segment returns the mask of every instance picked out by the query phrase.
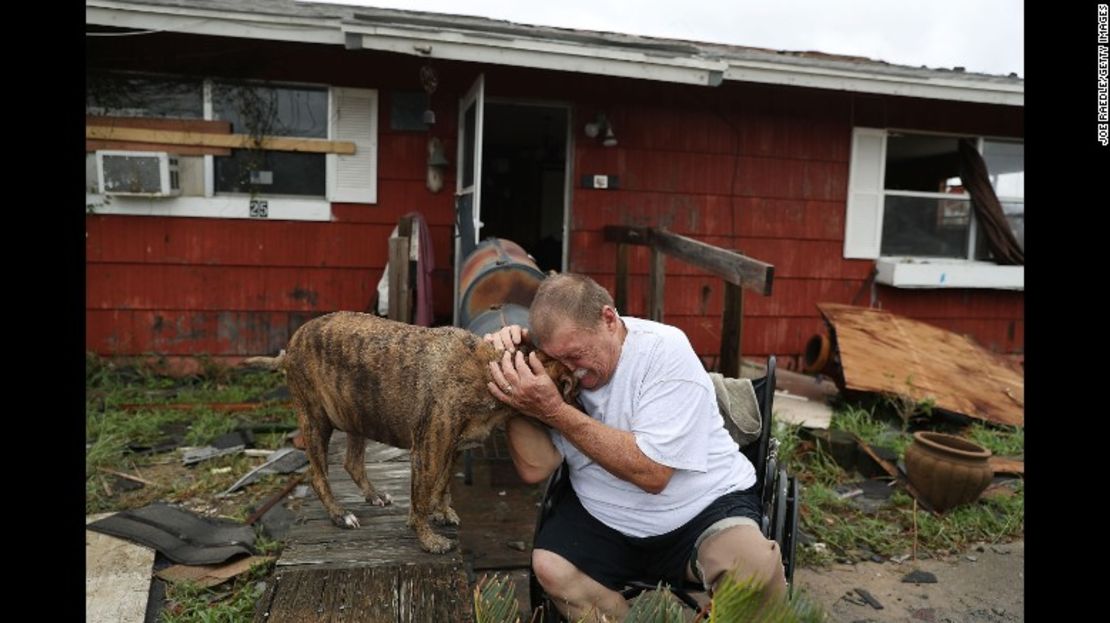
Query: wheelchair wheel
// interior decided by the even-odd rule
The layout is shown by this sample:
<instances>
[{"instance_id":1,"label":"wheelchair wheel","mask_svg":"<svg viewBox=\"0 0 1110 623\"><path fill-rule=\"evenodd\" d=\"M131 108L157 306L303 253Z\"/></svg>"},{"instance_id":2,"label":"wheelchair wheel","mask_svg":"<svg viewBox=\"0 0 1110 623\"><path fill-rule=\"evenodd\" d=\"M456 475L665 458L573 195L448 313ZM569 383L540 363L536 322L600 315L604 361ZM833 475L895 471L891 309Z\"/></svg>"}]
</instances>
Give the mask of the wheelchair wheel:
<instances>
[{"instance_id":1,"label":"wheelchair wheel","mask_svg":"<svg viewBox=\"0 0 1110 623\"><path fill-rule=\"evenodd\" d=\"M775 483L775 492L774 507L771 538L779 543L780 549L784 546L785 529L787 518L787 508L788 480L785 468L783 468L778 471Z\"/></svg>"}]
</instances>

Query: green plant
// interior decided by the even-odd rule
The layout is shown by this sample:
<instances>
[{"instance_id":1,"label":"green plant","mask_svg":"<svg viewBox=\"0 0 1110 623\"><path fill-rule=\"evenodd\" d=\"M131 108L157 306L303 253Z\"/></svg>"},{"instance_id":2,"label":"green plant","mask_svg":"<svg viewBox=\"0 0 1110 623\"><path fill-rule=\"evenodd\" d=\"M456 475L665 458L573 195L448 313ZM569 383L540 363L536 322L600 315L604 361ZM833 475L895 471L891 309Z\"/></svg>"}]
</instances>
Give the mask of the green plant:
<instances>
[{"instance_id":1,"label":"green plant","mask_svg":"<svg viewBox=\"0 0 1110 623\"><path fill-rule=\"evenodd\" d=\"M788 598L782 599L765 598L758 585L750 579L739 581L730 573L718 583L712 601L708 623L730 623L740 621L757 621L761 623L817 623L825 620L823 611L800 592Z\"/></svg>"},{"instance_id":2,"label":"green plant","mask_svg":"<svg viewBox=\"0 0 1110 623\"><path fill-rule=\"evenodd\" d=\"M185 438L186 444L194 446L202 446L216 438L235 429L239 422L234 417L226 413L213 411L209 409L196 409L192 412L196 414Z\"/></svg>"},{"instance_id":3,"label":"green plant","mask_svg":"<svg viewBox=\"0 0 1110 623\"><path fill-rule=\"evenodd\" d=\"M260 528L256 530L256 538L254 544L255 549L259 555L278 555L282 549L282 542L279 540L272 539L265 535Z\"/></svg>"},{"instance_id":4,"label":"green plant","mask_svg":"<svg viewBox=\"0 0 1110 623\"><path fill-rule=\"evenodd\" d=\"M798 428L783 427L776 431L782 462L801 484L800 526L816 543L798 548L798 565L825 565L838 558L861 558L876 554L887 557L910 552L915 546L913 499L900 488L893 489L888 505L864 507L841 495L842 486L852 479L831 457L798 438ZM921 509L917 513L916 545L919 552L939 552L960 549L980 541L997 542L1021 537L1024 529L1024 491L1019 482L1011 491L988 497L937 517ZM852 432L868 443L892 447L900 456L913 437L877 415L876 404L868 405L841 403L834 414L831 428ZM1021 455L1024 451L1024 429L978 424L973 424L966 433L973 440L1001 455Z\"/></svg>"},{"instance_id":5,"label":"green plant","mask_svg":"<svg viewBox=\"0 0 1110 623\"><path fill-rule=\"evenodd\" d=\"M882 395L883 402L895 412L902 421L902 430L906 432L913 417L930 417L935 406L935 398L931 396L926 396L922 398L913 397L921 392L915 387L912 375L905 379L906 391L899 393L886 393ZM893 379L893 374L887 373L887 377Z\"/></svg>"},{"instance_id":6,"label":"green plant","mask_svg":"<svg viewBox=\"0 0 1110 623\"><path fill-rule=\"evenodd\" d=\"M1021 533L1024 526L1024 487L1019 482L1012 495L983 498L974 504L957 507L938 517L924 511L918 512L918 539L928 545L928 549L956 551L963 549L976 542L998 542Z\"/></svg>"},{"instance_id":7,"label":"green plant","mask_svg":"<svg viewBox=\"0 0 1110 623\"><path fill-rule=\"evenodd\" d=\"M631 606L622 623L685 623L685 614L683 605L674 599L667 588L661 582L656 589L644 592L632 602Z\"/></svg>"},{"instance_id":8,"label":"green plant","mask_svg":"<svg viewBox=\"0 0 1110 623\"><path fill-rule=\"evenodd\" d=\"M875 416L874 409L866 410L860 407L851 405L846 405L833 413L831 424L829 428L851 432L870 445L882 445L889 435L887 426Z\"/></svg>"},{"instance_id":9,"label":"green plant","mask_svg":"<svg viewBox=\"0 0 1110 623\"><path fill-rule=\"evenodd\" d=\"M498 574L491 576L483 576L475 587L473 601L475 621L479 623L519 623L519 603L515 596L515 586L509 577Z\"/></svg>"},{"instance_id":10,"label":"green plant","mask_svg":"<svg viewBox=\"0 0 1110 623\"><path fill-rule=\"evenodd\" d=\"M989 450L996 456L1019 456L1024 454L1024 429L1020 427L1013 427L997 425L987 425L980 423L973 423L968 431L968 435L972 441Z\"/></svg>"},{"instance_id":11,"label":"green plant","mask_svg":"<svg viewBox=\"0 0 1110 623\"><path fill-rule=\"evenodd\" d=\"M208 588L203 588L189 582L167 585L166 604L161 614L161 622L166 623L244 623L251 620L254 613L255 604L264 589L258 582L267 576L271 568L271 562L253 566L251 570L235 579L230 588L224 585Z\"/></svg>"}]
</instances>

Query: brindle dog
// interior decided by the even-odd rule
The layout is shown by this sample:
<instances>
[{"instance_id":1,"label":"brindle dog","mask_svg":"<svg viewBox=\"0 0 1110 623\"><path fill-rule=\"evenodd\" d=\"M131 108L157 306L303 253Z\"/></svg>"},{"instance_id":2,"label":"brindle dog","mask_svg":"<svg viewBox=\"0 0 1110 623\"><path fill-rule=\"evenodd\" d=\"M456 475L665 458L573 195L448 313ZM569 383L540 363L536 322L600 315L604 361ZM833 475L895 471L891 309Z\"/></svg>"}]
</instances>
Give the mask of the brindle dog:
<instances>
[{"instance_id":1,"label":"brindle dog","mask_svg":"<svg viewBox=\"0 0 1110 623\"><path fill-rule=\"evenodd\" d=\"M364 460L367 438L411 451L411 505L408 521L423 549L437 554L450 550L453 542L431 530L428 519L457 525L460 519L450 505L449 483L454 457L459 447L480 444L499 423L516 413L489 393L486 383L492 379L487 364L500 356L493 346L470 332L453 327L423 328L356 312L334 312L309 321L295 332L284 354L270 362L285 372L312 470L311 485L337 527L359 528L358 519L336 502L327 479L327 448L334 429L348 433L344 466L369 503L383 506L391 503L389 496L378 493L365 474ZM578 382L566 367L539 352L546 371L567 401L574 399Z\"/></svg>"}]
</instances>

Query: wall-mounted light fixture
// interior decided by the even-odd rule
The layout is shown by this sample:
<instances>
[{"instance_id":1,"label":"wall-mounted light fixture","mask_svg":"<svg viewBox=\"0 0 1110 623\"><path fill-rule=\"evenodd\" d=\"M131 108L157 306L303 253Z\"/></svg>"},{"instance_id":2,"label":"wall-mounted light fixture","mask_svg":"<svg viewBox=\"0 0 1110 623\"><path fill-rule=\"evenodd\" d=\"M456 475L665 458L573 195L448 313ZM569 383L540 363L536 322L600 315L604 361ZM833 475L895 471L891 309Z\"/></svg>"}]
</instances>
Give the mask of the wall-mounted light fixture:
<instances>
[{"instance_id":1,"label":"wall-mounted light fixture","mask_svg":"<svg viewBox=\"0 0 1110 623\"><path fill-rule=\"evenodd\" d=\"M583 129L587 137L592 138L602 137L602 144L606 147L612 147L617 146L618 142L613 131L612 125L609 121L604 113L598 113L594 121L588 122Z\"/></svg>"}]
</instances>

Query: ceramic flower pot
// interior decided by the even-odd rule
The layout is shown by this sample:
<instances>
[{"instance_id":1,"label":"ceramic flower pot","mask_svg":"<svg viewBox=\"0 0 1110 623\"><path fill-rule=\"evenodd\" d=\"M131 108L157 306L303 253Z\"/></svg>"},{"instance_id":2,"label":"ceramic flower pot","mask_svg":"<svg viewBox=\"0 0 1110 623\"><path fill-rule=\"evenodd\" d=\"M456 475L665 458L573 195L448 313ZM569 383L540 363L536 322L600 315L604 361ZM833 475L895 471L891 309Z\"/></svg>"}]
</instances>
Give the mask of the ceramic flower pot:
<instances>
[{"instance_id":1,"label":"ceramic flower pot","mask_svg":"<svg viewBox=\"0 0 1110 623\"><path fill-rule=\"evenodd\" d=\"M924 499L939 512L977 500L993 479L993 470L987 461L991 455L990 451L964 438L940 433L922 431L914 433L913 442L906 450L904 458L908 478Z\"/></svg>"}]
</instances>

